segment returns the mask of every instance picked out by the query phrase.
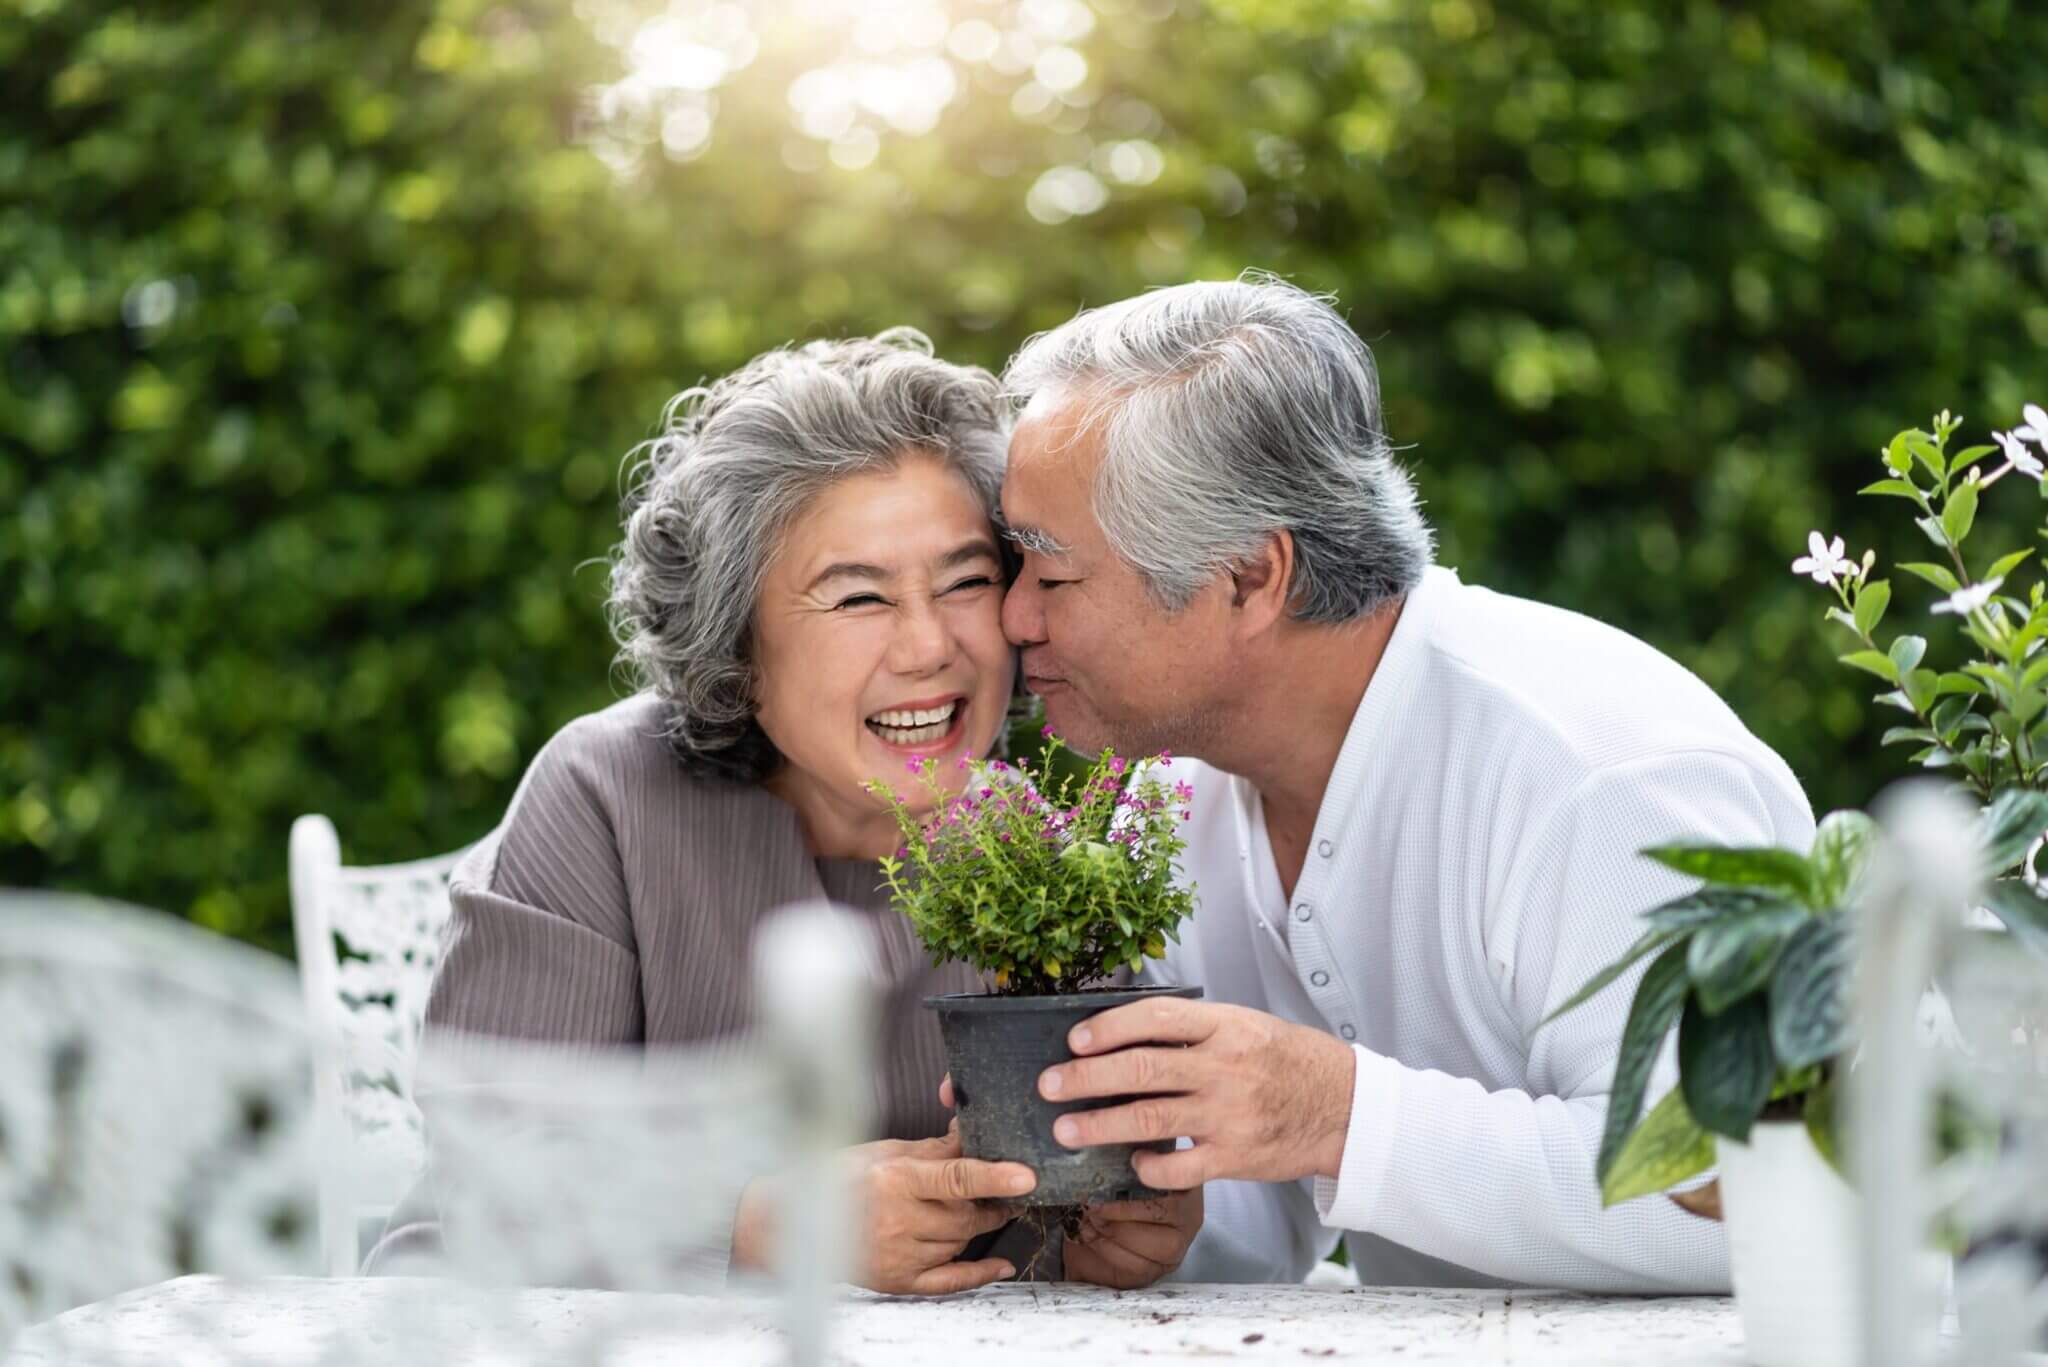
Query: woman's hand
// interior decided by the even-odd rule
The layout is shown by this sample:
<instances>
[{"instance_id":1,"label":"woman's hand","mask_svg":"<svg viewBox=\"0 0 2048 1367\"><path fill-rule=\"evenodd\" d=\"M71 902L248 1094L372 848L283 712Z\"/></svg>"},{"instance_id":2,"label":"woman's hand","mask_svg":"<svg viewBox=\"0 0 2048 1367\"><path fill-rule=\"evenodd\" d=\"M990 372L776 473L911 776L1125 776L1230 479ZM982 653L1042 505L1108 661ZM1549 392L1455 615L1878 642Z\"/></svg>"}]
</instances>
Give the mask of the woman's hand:
<instances>
[{"instance_id":1,"label":"woman's hand","mask_svg":"<svg viewBox=\"0 0 2048 1367\"><path fill-rule=\"evenodd\" d=\"M1203 1188L1198 1187L1152 1200L1117 1202L1087 1207L1083 1212L1079 1234L1066 1240L1064 1248L1064 1273L1067 1278L1125 1290L1146 1287L1178 1268L1204 1220Z\"/></svg>"},{"instance_id":2,"label":"woman's hand","mask_svg":"<svg viewBox=\"0 0 2048 1367\"><path fill-rule=\"evenodd\" d=\"M990 1258L966 1264L953 1261L971 1239L1008 1223L1012 1213L977 1202L1029 1193L1036 1176L1023 1164L985 1162L963 1157L955 1129L943 1137L918 1141L884 1140L855 1147L848 1155L858 1174L859 1283L870 1289L893 1294L940 1295L968 1290L1016 1275L1006 1259ZM738 1267L766 1267L773 1261L776 1192L767 1182L755 1182L743 1193L735 1225L732 1261Z\"/></svg>"}]
</instances>

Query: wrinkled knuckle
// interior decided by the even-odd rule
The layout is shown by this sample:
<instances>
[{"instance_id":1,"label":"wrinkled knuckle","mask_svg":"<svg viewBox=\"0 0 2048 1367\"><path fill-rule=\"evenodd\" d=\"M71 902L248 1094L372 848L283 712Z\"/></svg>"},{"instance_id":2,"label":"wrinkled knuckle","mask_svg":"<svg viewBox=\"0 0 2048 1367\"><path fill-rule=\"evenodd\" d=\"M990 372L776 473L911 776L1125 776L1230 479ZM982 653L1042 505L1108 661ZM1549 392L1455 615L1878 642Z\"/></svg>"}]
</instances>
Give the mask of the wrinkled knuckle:
<instances>
[{"instance_id":1,"label":"wrinkled knuckle","mask_svg":"<svg viewBox=\"0 0 2048 1367\"><path fill-rule=\"evenodd\" d=\"M1151 1138L1167 1137L1171 1121L1169 1109L1165 1102L1157 1100L1142 1100L1133 1105L1133 1116L1142 1135Z\"/></svg>"}]
</instances>

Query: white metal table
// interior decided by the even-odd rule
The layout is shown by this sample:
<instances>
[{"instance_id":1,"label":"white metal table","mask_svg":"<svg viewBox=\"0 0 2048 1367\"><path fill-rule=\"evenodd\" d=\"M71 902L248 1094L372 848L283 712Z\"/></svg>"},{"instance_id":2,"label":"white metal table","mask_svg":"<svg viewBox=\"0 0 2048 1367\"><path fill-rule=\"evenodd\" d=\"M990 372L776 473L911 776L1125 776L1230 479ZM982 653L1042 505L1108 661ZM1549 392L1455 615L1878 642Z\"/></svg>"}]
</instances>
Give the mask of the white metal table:
<instances>
[{"instance_id":1,"label":"white metal table","mask_svg":"<svg viewBox=\"0 0 2048 1367\"><path fill-rule=\"evenodd\" d=\"M1741 1330L1732 1301L1720 1298L1606 1298L1555 1292L1270 1286L1162 1286L1132 1293L1061 1284L1004 1285L945 1299L905 1299L854 1293L840 1306L831 1331L835 1359L852 1367L986 1367L1058 1363L1068 1367L1108 1361L1367 1362L1546 1366L1655 1363L1683 1367L1742 1364ZM766 1366L781 1362L782 1348L770 1302L542 1289L487 1293L427 1279L282 1278L239 1282L188 1276L79 1308L25 1332L3 1367L36 1367L75 1361L126 1367L154 1364L463 1363L562 1362Z\"/></svg>"}]
</instances>

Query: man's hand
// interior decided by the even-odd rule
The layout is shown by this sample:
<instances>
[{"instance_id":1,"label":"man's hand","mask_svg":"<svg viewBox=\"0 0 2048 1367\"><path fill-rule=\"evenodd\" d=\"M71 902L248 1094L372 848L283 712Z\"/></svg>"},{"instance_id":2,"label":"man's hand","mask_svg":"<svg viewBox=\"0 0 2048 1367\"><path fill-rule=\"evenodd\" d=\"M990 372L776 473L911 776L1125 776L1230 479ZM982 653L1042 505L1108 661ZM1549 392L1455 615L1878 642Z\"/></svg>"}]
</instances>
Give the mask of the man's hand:
<instances>
[{"instance_id":1,"label":"man's hand","mask_svg":"<svg viewBox=\"0 0 2048 1367\"><path fill-rule=\"evenodd\" d=\"M1087 1207L1082 1214L1081 1233L1064 1241L1065 1277L1124 1290L1145 1287L1178 1268L1203 1221L1203 1191L1198 1187L1157 1200L1118 1202Z\"/></svg>"},{"instance_id":2,"label":"man's hand","mask_svg":"<svg viewBox=\"0 0 2048 1367\"><path fill-rule=\"evenodd\" d=\"M968 1290L1017 1275L1012 1263L997 1257L964 1264L953 1261L971 1239L1008 1223L1012 1214L978 1201L1024 1195L1036 1185L1035 1175L1023 1164L985 1162L962 1157L956 1128L943 1137L917 1141L883 1140L856 1147L847 1154L858 1174L860 1285L893 1294L941 1295ZM774 1206L785 1196L775 1183L755 1182L742 1195L734 1233L733 1261L736 1266L763 1268L773 1262Z\"/></svg>"},{"instance_id":3,"label":"man's hand","mask_svg":"<svg viewBox=\"0 0 2048 1367\"><path fill-rule=\"evenodd\" d=\"M1194 1146L1172 1152L1134 1154L1133 1167L1142 1182L1163 1190L1184 1190L1221 1178L1282 1182L1310 1175L1337 1176L1348 1130L1355 1065L1351 1048L1331 1035L1247 1008L1167 997L1102 1011L1071 1030L1067 1041L1076 1061L1045 1070L1038 1085L1044 1098L1064 1102L1135 1094L1143 1099L1112 1108L1068 1113L1055 1122L1054 1137L1068 1148L1191 1137Z\"/></svg>"}]
</instances>

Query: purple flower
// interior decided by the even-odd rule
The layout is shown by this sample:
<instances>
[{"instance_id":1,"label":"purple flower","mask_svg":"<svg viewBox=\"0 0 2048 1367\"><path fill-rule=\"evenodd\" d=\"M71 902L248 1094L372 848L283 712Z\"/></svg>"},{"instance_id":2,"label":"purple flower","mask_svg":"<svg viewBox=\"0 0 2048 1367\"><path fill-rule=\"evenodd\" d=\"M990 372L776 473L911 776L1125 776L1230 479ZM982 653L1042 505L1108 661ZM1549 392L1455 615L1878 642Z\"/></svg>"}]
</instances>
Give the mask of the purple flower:
<instances>
[{"instance_id":1,"label":"purple flower","mask_svg":"<svg viewBox=\"0 0 2048 1367\"><path fill-rule=\"evenodd\" d=\"M984 786L980 790L981 797L985 799L992 798L995 794L993 787Z\"/></svg>"},{"instance_id":2,"label":"purple flower","mask_svg":"<svg viewBox=\"0 0 2048 1367\"><path fill-rule=\"evenodd\" d=\"M905 761L906 770L913 775L921 774L922 770L920 761L915 759Z\"/></svg>"},{"instance_id":3,"label":"purple flower","mask_svg":"<svg viewBox=\"0 0 2048 1367\"><path fill-rule=\"evenodd\" d=\"M1110 766L1110 773L1120 776L1126 772L1127 765L1125 760L1120 757L1113 757Z\"/></svg>"},{"instance_id":4,"label":"purple flower","mask_svg":"<svg viewBox=\"0 0 2048 1367\"><path fill-rule=\"evenodd\" d=\"M1054 739L1054 730L1050 723L1046 723L1041 729L1041 737L1047 739Z\"/></svg>"},{"instance_id":5,"label":"purple flower","mask_svg":"<svg viewBox=\"0 0 2048 1367\"><path fill-rule=\"evenodd\" d=\"M1191 801L1194 795L1192 785L1184 781L1175 783L1173 790L1175 797L1184 802Z\"/></svg>"}]
</instances>

